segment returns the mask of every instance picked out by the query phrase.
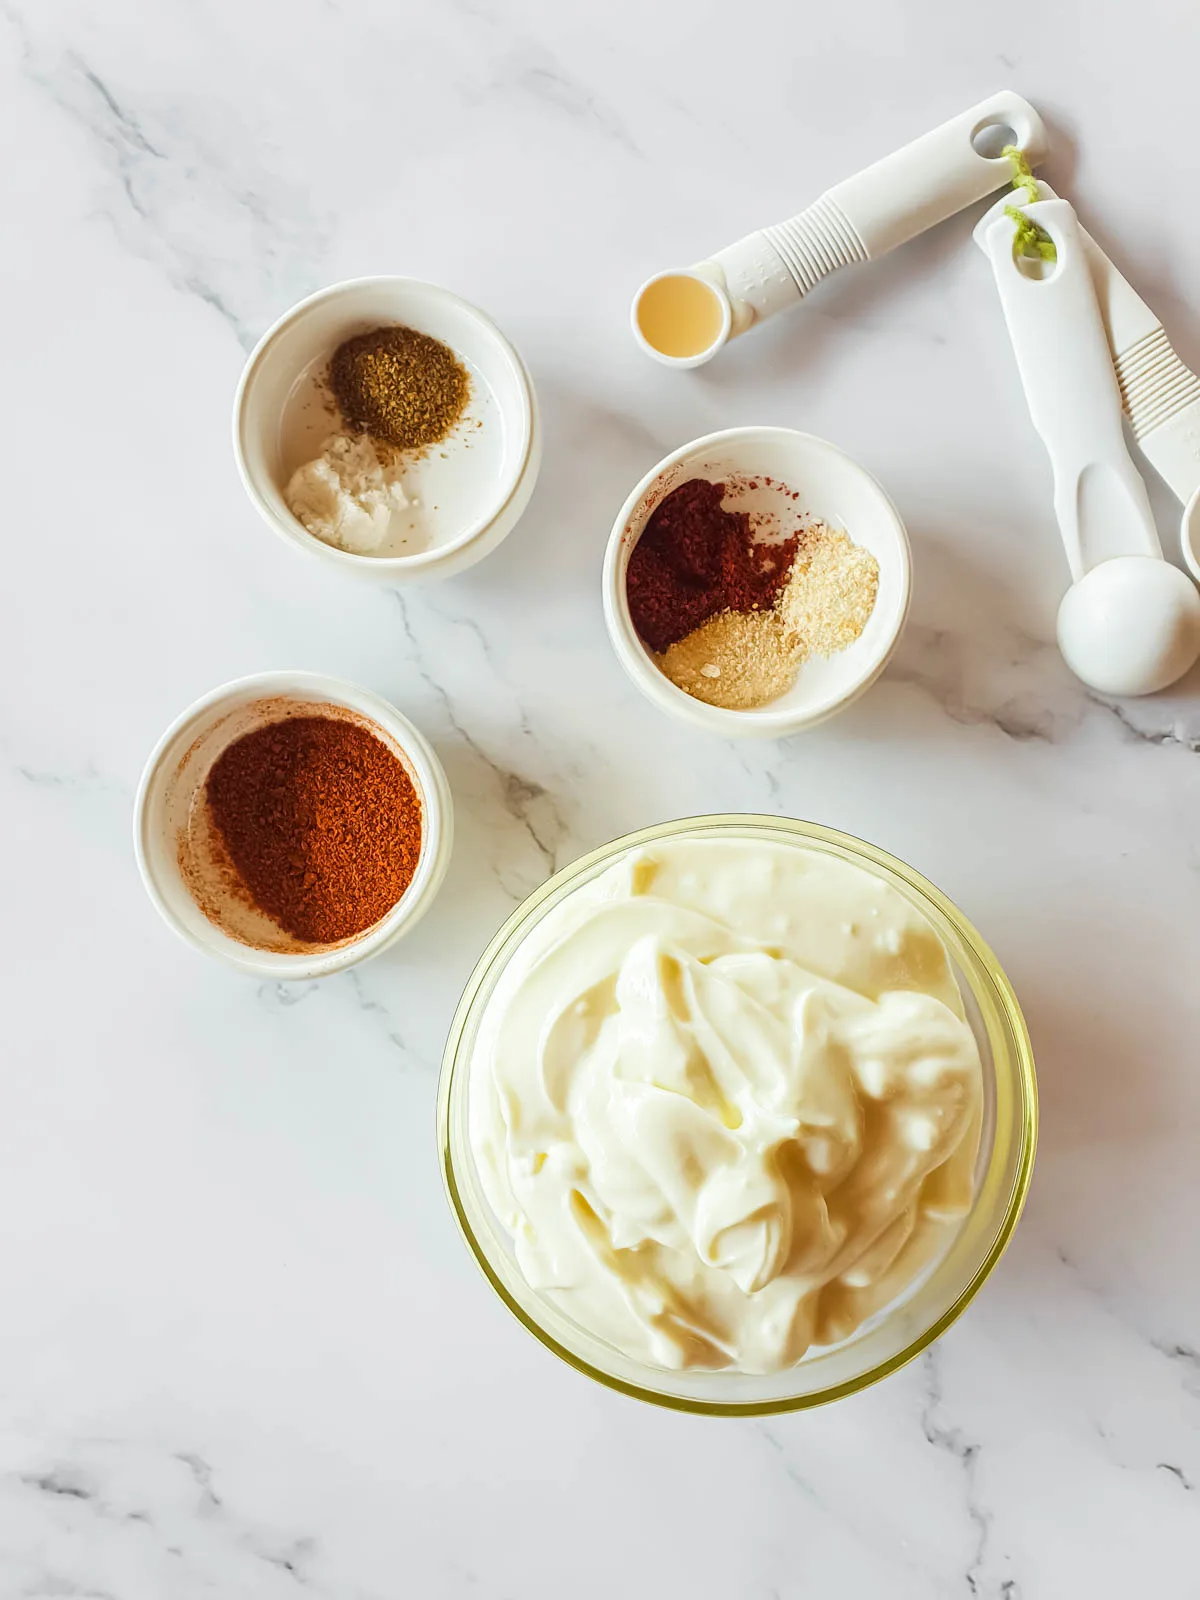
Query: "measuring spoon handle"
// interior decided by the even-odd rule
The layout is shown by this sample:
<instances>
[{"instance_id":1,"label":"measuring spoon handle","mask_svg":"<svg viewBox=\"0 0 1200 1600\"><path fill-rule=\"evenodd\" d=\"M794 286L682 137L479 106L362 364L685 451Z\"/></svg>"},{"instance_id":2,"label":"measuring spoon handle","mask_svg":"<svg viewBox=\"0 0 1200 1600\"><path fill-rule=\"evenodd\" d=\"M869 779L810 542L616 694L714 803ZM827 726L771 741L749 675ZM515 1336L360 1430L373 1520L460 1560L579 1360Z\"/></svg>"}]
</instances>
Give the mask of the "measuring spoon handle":
<instances>
[{"instance_id":1,"label":"measuring spoon handle","mask_svg":"<svg viewBox=\"0 0 1200 1600\"><path fill-rule=\"evenodd\" d=\"M1014 221L1004 213L1007 200L992 208L975 228L975 239L991 262L1031 417L1050 457L1054 479L1054 506L1073 582L1104 560L1127 555L1162 556L1146 487L1129 454L1123 435L1121 397L1077 219L1069 202L1053 198L1021 208L1053 241L1058 255L1042 277L1025 271L1014 253Z\"/></svg>"},{"instance_id":2,"label":"measuring spoon handle","mask_svg":"<svg viewBox=\"0 0 1200 1600\"><path fill-rule=\"evenodd\" d=\"M1046 127L1033 105L1011 90L1002 90L828 189L795 217L753 232L693 268L716 283L731 303L731 337L798 301L825 277L841 267L877 258L1010 182L1011 166L995 147L986 155L973 142L980 133L1006 131L1034 165L1046 157L1048 142Z\"/></svg>"}]
</instances>

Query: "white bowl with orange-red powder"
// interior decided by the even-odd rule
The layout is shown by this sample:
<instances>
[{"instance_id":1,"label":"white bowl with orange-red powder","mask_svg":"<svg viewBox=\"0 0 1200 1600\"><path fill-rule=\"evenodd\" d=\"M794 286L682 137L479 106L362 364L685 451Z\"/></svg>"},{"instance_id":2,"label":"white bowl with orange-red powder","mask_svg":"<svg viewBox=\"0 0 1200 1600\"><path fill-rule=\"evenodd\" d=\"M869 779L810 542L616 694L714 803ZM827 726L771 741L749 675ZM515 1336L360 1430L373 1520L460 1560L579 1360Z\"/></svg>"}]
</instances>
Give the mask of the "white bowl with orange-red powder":
<instances>
[{"instance_id":1,"label":"white bowl with orange-red powder","mask_svg":"<svg viewBox=\"0 0 1200 1600\"><path fill-rule=\"evenodd\" d=\"M221 686L190 705L164 733L146 763L135 802L134 845L140 873L151 900L170 927L193 946L257 978L278 981L313 979L335 973L381 952L413 927L434 900L447 871L453 838L452 802L446 775L431 745L414 725L385 699L352 683L314 673L285 671L249 676ZM420 836L415 866L409 881L390 908L371 925L349 936L323 944L289 936L228 881L227 864L213 858L206 788L216 763L244 736L297 717L315 717L345 721L379 739L400 764L419 805Z\"/></svg>"},{"instance_id":2,"label":"white bowl with orange-red powder","mask_svg":"<svg viewBox=\"0 0 1200 1600\"><path fill-rule=\"evenodd\" d=\"M895 651L907 617L911 591L911 557L906 531L896 507L878 482L839 448L809 434L778 427L746 427L713 433L688 443L659 462L633 490L616 518L607 547L603 575L603 600L608 633L620 663L639 690L658 708L682 720L725 737L785 737L822 722L847 707L877 680ZM845 533L853 544L870 553L879 567L874 604L858 639L833 655L810 656L801 663L789 688L765 705L736 710L698 700L668 678L634 625L626 589L630 557L653 514L669 494L695 478L736 486L737 505L754 519L774 522L783 532L817 523Z\"/></svg>"}]
</instances>

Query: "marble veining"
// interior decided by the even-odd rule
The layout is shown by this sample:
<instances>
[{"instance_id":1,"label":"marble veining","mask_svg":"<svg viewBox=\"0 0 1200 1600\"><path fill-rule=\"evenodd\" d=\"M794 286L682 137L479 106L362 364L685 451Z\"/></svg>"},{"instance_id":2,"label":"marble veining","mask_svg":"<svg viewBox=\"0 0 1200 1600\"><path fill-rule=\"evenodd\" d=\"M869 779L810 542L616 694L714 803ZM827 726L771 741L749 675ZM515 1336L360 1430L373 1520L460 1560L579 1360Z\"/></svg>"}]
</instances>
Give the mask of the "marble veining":
<instances>
[{"instance_id":1,"label":"marble veining","mask_svg":"<svg viewBox=\"0 0 1200 1600\"><path fill-rule=\"evenodd\" d=\"M1029 426L990 277L960 217L885 260L849 270L694 375L655 369L627 335L628 296L641 279L791 213L858 166L1007 82L1036 102L1052 126L1051 178L1158 312L1182 355L1200 364L1200 213L1182 204L1200 18L1165 0L1046 9L1030 19L924 0L801 10L768 0L570 7L541 0L263 0L0 1L5 406L7 571L0 589L0 799L10 836L0 875L0 946L9 1024L0 1090L0 1596L145 1600L440 1597L457 1600L855 1597L1015 1600L1200 1595L1200 1284L1195 1269L1200 813L1200 676L1145 702L1104 700L1070 678L1052 644L1064 576L1043 457ZM432 1117L440 1049L463 982L495 927L551 871L621 831L715 808L801 815L863 835L909 860L955 897L999 953L1026 1008L1040 1065L1044 1131L1032 1196L1013 1246L973 1309L924 1359L858 1399L806 1416L716 1424L635 1407L556 1364L495 1303L460 1244L440 1193ZM390 696L434 741L453 785L458 835L446 888L418 931L377 962L317 985L256 985L203 961L160 926L135 877L128 826L141 761L179 708L225 678L288 665L343 674ZM837 721L782 745L723 745L662 719L626 684L603 635L598 570L607 529L633 483L667 450L714 427L790 423L834 440L880 476L909 525L917 573L911 621L899 655L872 693ZM488 308L523 351L538 386L545 430L544 470L527 516L498 552L459 580L398 593L338 583L271 537L244 498L229 455L229 407L246 349L293 300L332 280L384 271L440 280ZM1151 482L1165 547L1173 555L1179 508Z\"/></svg>"}]
</instances>

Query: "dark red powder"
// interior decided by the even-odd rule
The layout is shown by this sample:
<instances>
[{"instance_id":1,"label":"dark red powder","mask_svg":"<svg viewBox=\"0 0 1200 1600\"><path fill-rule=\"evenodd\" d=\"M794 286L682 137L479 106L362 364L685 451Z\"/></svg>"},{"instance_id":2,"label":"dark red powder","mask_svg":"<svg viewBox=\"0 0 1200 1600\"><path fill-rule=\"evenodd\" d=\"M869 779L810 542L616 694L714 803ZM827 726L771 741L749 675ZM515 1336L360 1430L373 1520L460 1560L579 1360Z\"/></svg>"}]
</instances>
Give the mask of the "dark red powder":
<instances>
[{"instance_id":1,"label":"dark red powder","mask_svg":"<svg viewBox=\"0 0 1200 1600\"><path fill-rule=\"evenodd\" d=\"M716 614L728 610L743 612L770 608L788 576L799 542L799 535L775 542L756 541L749 514L722 509L726 485L695 478L678 486L658 504L631 554L625 581L631 617L637 634L652 651L662 652Z\"/></svg>"}]
</instances>

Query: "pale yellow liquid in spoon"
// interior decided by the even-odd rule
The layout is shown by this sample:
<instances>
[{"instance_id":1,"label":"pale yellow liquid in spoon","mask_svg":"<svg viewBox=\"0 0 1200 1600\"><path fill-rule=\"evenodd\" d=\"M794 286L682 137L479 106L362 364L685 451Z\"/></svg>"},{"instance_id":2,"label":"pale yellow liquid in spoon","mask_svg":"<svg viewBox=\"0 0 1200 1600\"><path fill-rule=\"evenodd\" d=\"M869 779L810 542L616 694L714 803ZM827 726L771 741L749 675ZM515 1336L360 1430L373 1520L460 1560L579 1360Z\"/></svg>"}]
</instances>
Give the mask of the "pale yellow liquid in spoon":
<instances>
[{"instance_id":1,"label":"pale yellow liquid in spoon","mask_svg":"<svg viewBox=\"0 0 1200 1600\"><path fill-rule=\"evenodd\" d=\"M723 306L718 290L700 280L685 274L673 274L658 279L649 284L642 293L637 303L637 326L648 344L661 354L672 358L683 359L699 355L711 348L720 336L723 324Z\"/></svg>"}]
</instances>

